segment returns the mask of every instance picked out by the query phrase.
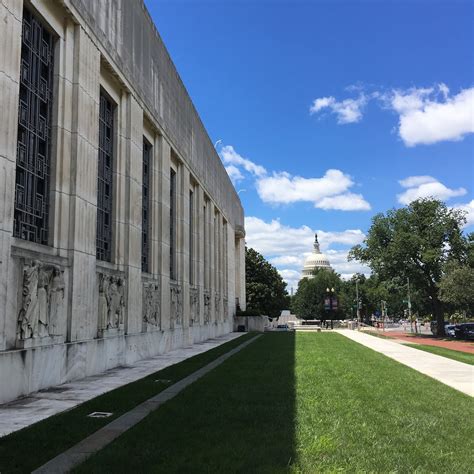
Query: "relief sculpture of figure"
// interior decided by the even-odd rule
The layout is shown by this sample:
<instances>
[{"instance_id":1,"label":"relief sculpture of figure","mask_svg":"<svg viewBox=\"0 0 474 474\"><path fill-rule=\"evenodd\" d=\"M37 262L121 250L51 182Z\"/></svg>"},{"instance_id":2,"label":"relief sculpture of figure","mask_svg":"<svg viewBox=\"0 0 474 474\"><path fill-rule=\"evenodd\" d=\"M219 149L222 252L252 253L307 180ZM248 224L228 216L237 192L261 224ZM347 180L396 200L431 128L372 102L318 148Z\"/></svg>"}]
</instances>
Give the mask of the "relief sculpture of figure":
<instances>
[{"instance_id":1,"label":"relief sculpture of figure","mask_svg":"<svg viewBox=\"0 0 474 474\"><path fill-rule=\"evenodd\" d=\"M176 292L176 324L181 326L182 322L182 298L181 289L177 287Z\"/></svg>"},{"instance_id":2,"label":"relief sculpture of figure","mask_svg":"<svg viewBox=\"0 0 474 474\"><path fill-rule=\"evenodd\" d=\"M103 274L99 274L99 282L98 315L98 326L99 330L103 330L107 328L108 320L108 303L107 299L108 289L108 278Z\"/></svg>"},{"instance_id":3,"label":"relief sculpture of figure","mask_svg":"<svg viewBox=\"0 0 474 474\"><path fill-rule=\"evenodd\" d=\"M124 321L125 296L124 295L124 283L123 279L119 278L117 284L118 282L118 290L117 305L116 309L117 313L117 322L118 326L123 327Z\"/></svg>"},{"instance_id":4,"label":"relief sculpture of figure","mask_svg":"<svg viewBox=\"0 0 474 474\"><path fill-rule=\"evenodd\" d=\"M25 266L23 273L22 302L18 318L18 338L22 340L37 336L38 330L37 294L38 290L38 276L40 265L41 265L39 261L34 261L29 265Z\"/></svg>"},{"instance_id":5,"label":"relief sculpture of figure","mask_svg":"<svg viewBox=\"0 0 474 474\"><path fill-rule=\"evenodd\" d=\"M51 336L56 335L62 335L63 329L61 322L62 316L65 285L63 275L59 267L55 266L51 277L49 303L49 333Z\"/></svg>"},{"instance_id":6,"label":"relief sculpture of figure","mask_svg":"<svg viewBox=\"0 0 474 474\"><path fill-rule=\"evenodd\" d=\"M118 326L118 322L116 318L117 316L117 309L120 296L118 289L117 280L113 275L110 279L110 283L107 294L108 309L107 322L107 328L114 328Z\"/></svg>"},{"instance_id":7,"label":"relief sculpture of figure","mask_svg":"<svg viewBox=\"0 0 474 474\"><path fill-rule=\"evenodd\" d=\"M143 288L143 321L148 324L156 326L159 322L159 304L160 300L159 295L159 286L156 284L146 284Z\"/></svg>"},{"instance_id":8,"label":"relief sculpture of figure","mask_svg":"<svg viewBox=\"0 0 474 474\"><path fill-rule=\"evenodd\" d=\"M207 324L209 323L210 319L210 303L211 299L210 294L206 292L204 295L204 323Z\"/></svg>"},{"instance_id":9,"label":"relief sculpture of figure","mask_svg":"<svg viewBox=\"0 0 474 474\"><path fill-rule=\"evenodd\" d=\"M36 336L34 331L33 336L44 337L49 335L49 316L48 312L49 300L48 296L50 272L44 267L40 267L38 274L37 299L37 323Z\"/></svg>"}]
</instances>

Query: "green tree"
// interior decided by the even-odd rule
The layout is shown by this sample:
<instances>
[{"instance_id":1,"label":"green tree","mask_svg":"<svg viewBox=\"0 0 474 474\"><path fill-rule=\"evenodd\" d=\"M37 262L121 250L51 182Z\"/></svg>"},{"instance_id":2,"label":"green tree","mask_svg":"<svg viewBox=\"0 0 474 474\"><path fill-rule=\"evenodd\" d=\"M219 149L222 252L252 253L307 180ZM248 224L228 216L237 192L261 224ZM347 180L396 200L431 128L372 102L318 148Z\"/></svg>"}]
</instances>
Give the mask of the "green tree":
<instances>
[{"instance_id":1,"label":"green tree","mask_svg":"<svg viewBox=\"0 0 474 474\"><path fill-rule=\"evenodd\" d=\"M292 310L299 318L306 319L319 319L324 321L332 317L335 319L345 319L346 313L346 302L344 293L342 290L342 281L339 275L331 270L321 269L316 269L312 278L304 278L299 282L297 291L292 300ZM327 293L327 288L334 288L335 292L334 295L338 302L338 309L332 314L324 308L324 303Z\"/></svg>"},{"instance_id":2,"label":"green tree","mask_svg":"<svg viewBox=\"0 0 474 474\"><path fill-rule=\"evenodd\" d=\"M286 288L287 284L285 283L275 267L270 264L260 253L251 248L246 248L246 287L247 311L265 315L272 317L276 317L280 315L281 310L289 308L289 297Z\"/></svg>"},{"instance_id":3,"label":"green tree","mask_svg":"<svg viewBox=\"0 0 474 474\"><path fill-rule=\"evenodd\" d=\"M472 314L474 307L474 268L468 265L461 265L454 263L447 265L446 271L442 277L439 286L439 296L441 301L449 305L455 310L460 310L466 313Z\"/></svg>"},{"instance_id":4,"label":"green tree","mask_svg":"<svg viewBox=\"0 0 474 474\"><path fill-rule=\"evenodd\" d=\"M465 222L464 212L449 208L441 201L430 199L420 199L403 208L390 210L385 214L376 214L363 245L352 247L349 258L358 260L369 265L375 274L384 282L392 282L401 288L409 277L411 286L420 293L423 299L430 302L433 314L438 324L439 334L444 336L444 318L442 302L439 297L439 283L442 277L445 264L450 261L465 262L467 258L467 240L460 229Z\"/></svg>"}]
</instances>

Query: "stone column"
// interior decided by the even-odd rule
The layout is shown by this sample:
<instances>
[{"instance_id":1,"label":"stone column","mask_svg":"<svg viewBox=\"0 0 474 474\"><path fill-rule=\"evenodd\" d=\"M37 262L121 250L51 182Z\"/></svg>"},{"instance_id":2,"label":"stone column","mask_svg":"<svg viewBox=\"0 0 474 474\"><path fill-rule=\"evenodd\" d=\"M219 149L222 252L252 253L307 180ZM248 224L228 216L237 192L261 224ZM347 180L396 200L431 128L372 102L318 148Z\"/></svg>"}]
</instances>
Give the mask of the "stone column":
<instances>
[{"instance_id":1,"label":"stone column","mask_svg":"<svg viewBox=\"0 0 474 474\"><path fill-rule=\"evenodd\" d=\"M0 71L0 109L2 113L2 120L0 120L0 277L0 350L7 349L7 329L7 325L16 326L16 319L15 315L16 301L14 301L16 290L8 287L12 280L13 263L10 254L13 226L17 137L21 48L22 14L23 2L19 0L0 0L0 16L1 20L0 35L0 63L2 67ZM13 328L13 338L16 332Z\"/></svg>"},{"instance_id":2,"label":"stone column","mask_svg":"<svg viewBox=\"0 0 474 474\"><path fill-rule=\"evenodd\" d=\"M100 53L81 26L76 26L74 36L75 40L74 55L74 75L72 93L74 106L73 111L71 141L71 188L69 232L69 252L72 264L69 282L70 307L71 311L68 323L68 341L94 338L97 334L97 328L96 269L96 241L98 149Z\"/></svg>"}]
</instances>

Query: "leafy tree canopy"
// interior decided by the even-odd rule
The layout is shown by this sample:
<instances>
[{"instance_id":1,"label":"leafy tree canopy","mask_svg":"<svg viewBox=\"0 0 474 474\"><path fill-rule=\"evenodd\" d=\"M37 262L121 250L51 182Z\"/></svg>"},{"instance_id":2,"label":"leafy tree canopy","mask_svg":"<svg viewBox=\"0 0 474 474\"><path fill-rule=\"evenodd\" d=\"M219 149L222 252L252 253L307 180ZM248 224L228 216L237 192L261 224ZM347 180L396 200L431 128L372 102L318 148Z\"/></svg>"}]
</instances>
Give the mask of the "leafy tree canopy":
<instances>
[{"instance_id":1,"label":"leafy tree canopy","mask_svg":"<svg viewBox=\"0 0 474 474\"><path fill-rule=\"evenodd\" d=\"M465 222L464 211L448 208L442 201L431 199L419 199L403 208L390 210L385 214L376 214L363 245L352 247L349 257L369 265L375 274L384 282L392 282L401 287L409 277L412 286L421 292L424 298L429 300L442 335L444 331L444 321L443 310L439 295L439 286L445 266L448 262L466 263L469 257L468 239L463 236L461 228Z\"/></svg>"},{"instance_id":2,"label":"leafy tree canopy","mask_svg":"<svg viewBox=\"0 0 474 474\"><path fill-rule=\"evenodd\" d=\"M440 300L449 305L454 309L461 310L472 315L474 311L474 268L466 264L462 265L452 263L447 266L446 271L439 284L439 294Z\"/></svg>"},{"instance_id":3,"label":"leafy tree canopy","mask_svg":"<svg viewBox=\"0 0 474 474\"><path fill-rule=\"evenodd\" d=\"M281 310L289 308L289 297L286 288L286 284L274 266L271 265L262 255L252 248L246 248L246 285L247 313L261 314L273 317L280 316Z\"/></svg>"}]
</instances>

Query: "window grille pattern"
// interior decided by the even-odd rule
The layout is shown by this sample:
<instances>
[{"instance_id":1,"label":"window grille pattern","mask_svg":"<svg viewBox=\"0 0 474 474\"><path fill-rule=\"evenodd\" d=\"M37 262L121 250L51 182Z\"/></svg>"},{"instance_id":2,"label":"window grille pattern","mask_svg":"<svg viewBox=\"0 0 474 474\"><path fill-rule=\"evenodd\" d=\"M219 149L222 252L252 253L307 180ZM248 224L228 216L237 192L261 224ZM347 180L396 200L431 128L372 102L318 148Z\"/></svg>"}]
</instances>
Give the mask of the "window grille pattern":
<instances>
[{"instance_id":1,"label":"window grille pattern","mask_svg":"<svg viewBox=\"0 0 474 474\"><path fill-rule=\"evenodd\" d=\"M100 98L99 123L99 142L98 165L98 183L97 206L97 226L96 249L96 255L99 260L107 261L111 261L112 251L112 207L113 185L113 163L114 113L115 105L101 89Z\"/></svg>"},{"instance_id":2,"label":"window grille pattern","mask_svg":"<svg viewBox=\"0 0 474 474\"><path fill-rule=\"evenodd\" d=\"M142 183L142 272L149 272L149 222L150 200L150 192L151 154L152 146L144 139L143 146L143 160Z\"/></svg>"},{"instance_id":3,"label":"window grille pattern","mask_svg":"<svg viewBox=\"0 0 474 474\"><path fill-rule=\"evenodd\" d=\"M53 37L28 9L23 10L19 106L14 217L13 236L42 244L48 245L51 142L51 128L53 81Z\"/></svg>"},{"instance_id":4,"label":"window grille pattern","mask_svg":"<svg viewBox=\"0 0 474 474\"><path fill-rule=\"evenodd\" d=\"M170 171L170 278L176 281L176 173L172 168Z\"/></svg>"}]
</instances>

